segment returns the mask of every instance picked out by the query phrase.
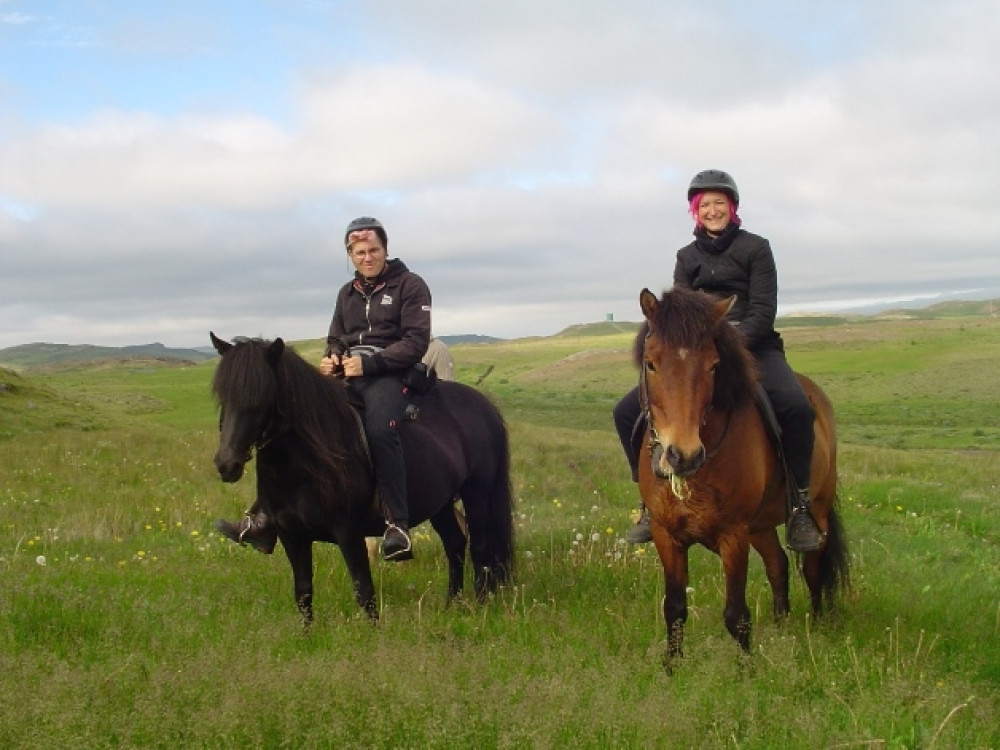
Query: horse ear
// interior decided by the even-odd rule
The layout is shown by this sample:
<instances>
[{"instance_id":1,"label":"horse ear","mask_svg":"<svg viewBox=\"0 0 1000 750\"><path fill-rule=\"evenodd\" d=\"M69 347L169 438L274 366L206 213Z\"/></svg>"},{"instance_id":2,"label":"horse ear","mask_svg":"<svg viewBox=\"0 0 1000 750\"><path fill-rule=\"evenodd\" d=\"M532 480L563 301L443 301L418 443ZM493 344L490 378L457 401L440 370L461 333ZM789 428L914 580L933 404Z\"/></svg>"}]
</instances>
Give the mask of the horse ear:
<instances>
[{"instance_id":1,"label":"horse ear","mask_svg":"<svg viewBox=\"0 0 1000 750\"><path fill-rule=\"evenodd\" d=\"M737 296L735 294L727 298L719 301L715 304L717 319L721 320L728 314L737 301Z\"/></svg>"},{"instance_id":2,"label":"horse ear","mask_svg":"<svg viewBox=\"0 0 1000 750\"><path fill-rule=\"evenodd\" d=\"M656 297L648 288L644 288L640 294L639 300L641 308L646 319L651 322L655 319L656 312L659 306L659 303Z\"/></svg>"},{"instance_id":3,"label":"horse ear","mask_svg":"<svg viewBox=\"0 0 1000 750\"><path fill-rule=\"evenodd\" d=\"M213 346L220 355L224 355L232 346L232 344L224 340L217 337L214 332L210 331L210 336Z\"/></svg>"},{"instance_id":4,"label":"horse ear","mask_svg":"<svg viewBox=\"0 0 1000 750\"><path fill-rule=\"evenodd\" d=\"M277 363L284 351L285 347L283 339L279 337L271 343L267 350L267 360L273 365Z\"/></svg>"}]
</instances>

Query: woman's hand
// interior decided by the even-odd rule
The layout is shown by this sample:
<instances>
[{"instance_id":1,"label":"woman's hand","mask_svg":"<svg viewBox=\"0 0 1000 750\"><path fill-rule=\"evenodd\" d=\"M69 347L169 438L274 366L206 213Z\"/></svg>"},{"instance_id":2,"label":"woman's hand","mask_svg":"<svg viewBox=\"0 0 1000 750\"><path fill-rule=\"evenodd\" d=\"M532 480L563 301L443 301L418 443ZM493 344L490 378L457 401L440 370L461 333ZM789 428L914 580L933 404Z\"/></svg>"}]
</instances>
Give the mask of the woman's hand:
<instances>
[{"instance_id":1,"label":"woman's hand","mask_svg":"<svg viewBox=\"0 0 1000 750\"><path fill-rule=\"evenodd\" d=\"M341 359L341 364L343 368L343 373L345 377L359 377L363 375L363 355L357 356L348 356Z\"/></svg>"},{"instance_id":2,"label":"woman's hand","mask_svg":"<svg viewBox=\"0 0 1000 750\"><path fill-rule=\"evenodd\" d=\"M320 373L325 376L329 376L335 374L340 367L341 363L341 358L335 354L330 354L322 359L319 366Z\"/></svg>"}]
</instances>

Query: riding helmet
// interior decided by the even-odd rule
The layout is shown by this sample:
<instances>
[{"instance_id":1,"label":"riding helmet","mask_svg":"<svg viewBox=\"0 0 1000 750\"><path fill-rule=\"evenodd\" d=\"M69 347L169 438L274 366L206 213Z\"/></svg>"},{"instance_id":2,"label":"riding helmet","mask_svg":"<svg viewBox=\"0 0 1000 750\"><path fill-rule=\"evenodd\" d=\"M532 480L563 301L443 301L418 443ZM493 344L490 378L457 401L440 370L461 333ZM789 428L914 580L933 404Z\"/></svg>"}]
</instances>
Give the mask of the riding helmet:
<instances>
[{"instance_id":1,"label":"riding helmet","mask_svg":"<svg viewBox=\"0 0 1000 750\"><path fill-rule=\"evenodd\" d=\"M347 239L351 232L369 229L374 230L376 234L380 239L383 247L387 249L388 245L387 234L381 222L375 218L371 217L359 217L350 222L345 231L344 240L345 245L347 245Z\"/></svg>"},{"instance_id":2,"label":"riding helmet","mask_svg":"<svg viewBox=\"0 0 1000 750\"><path fill-rule=\"evenodd\" d=\"M716 190L726 193L737 207L739 206L739 194L737 186L731 175L721 170L710 169L699 172L691 181L687 194L689 201L698 193L708 190Z\"/></svg>"}]
</instances>

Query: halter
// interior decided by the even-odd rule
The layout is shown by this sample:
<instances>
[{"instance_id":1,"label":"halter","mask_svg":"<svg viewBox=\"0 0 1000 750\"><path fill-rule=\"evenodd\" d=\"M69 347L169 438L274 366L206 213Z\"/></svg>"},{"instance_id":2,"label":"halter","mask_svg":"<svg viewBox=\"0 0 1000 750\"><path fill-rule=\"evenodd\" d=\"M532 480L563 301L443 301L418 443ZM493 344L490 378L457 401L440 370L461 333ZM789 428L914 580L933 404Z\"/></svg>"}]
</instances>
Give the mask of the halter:
<instances>
[{"instance_id":1,"label":"halter","mask_svg":"<svg viewBox=\"0 0 1000 750\"><path fill-rule=\"evenodd\" d=\"M635 430L644 422L647 426L649 438L647 444L651 451L654 445L661 441L654 425L648 397L647 370L647 364L644 357L640 369L639 393L640 401L640 421L636 423ZM726 420L721 434L715 446L711 449L706 451L705 461L711 460L717 455L725 441L731 424L732 416L732 409L726 411ZM700 427L704 428L713 409L713 405L709 404L704 413ZM650 337L651 332L647 332L644 341Z\"/></svg>"}]
</instances>

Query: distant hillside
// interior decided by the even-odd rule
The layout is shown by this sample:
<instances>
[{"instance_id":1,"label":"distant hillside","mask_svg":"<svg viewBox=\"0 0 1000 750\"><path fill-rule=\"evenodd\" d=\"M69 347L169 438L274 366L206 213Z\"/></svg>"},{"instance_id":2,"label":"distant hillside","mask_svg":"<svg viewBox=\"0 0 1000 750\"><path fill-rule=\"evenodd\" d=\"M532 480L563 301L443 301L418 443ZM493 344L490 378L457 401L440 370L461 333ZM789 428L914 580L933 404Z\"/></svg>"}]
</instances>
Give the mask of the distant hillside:
<instances>
[{"instance_id":1,"label":"distant hillside","mask_svg":"<svg viewBox=\"0 0 1000 750\"><path fill-rule=\"evenodd\" d=\"M920 309L895 309L883 311L872 317L880 319L894 318L923 319L963 317L995 317L1000 316L1000 298L982 301L953 300L939 303Z\"/></svg>"},{"instance_id":2,"label":"distant hillside","mask_svg":"<svg viewBox=\"0 0 1000 750\"><path fill-rule=\"evenodd\" d=\"M449 347L460 344L485 344L498 342L504 340L499 338L476 334L461 334L459 335L447 335L435 337Z\"/></svg>"},{"instance_id":3,"label":"distant hillside","mask_svg":"<svg viewBox=\"0 0 1000 750\"><path fill-rule=\"evenodd\" d=\"M556 336L563 337L592 336L614 335L624 333L634 333L638 330L640 323L636 322L625 322L603 321L594 323L572 325L559 332Z\"/></svg>"},{"instance_id":4,"label":"distant hillside","mask_svg":"<svg viewBox=\"0 0 1000 750\"><path fill-rule=\"evenodd\" d=\"M77 365L102 361L160 361L173 364L184 362L197 363L217 356L214 351L204 348L169 348L159 343L121 347L40 343L35 343L0 349L0 365L16 370ZM870 314L796 314L779 317L776 323L776 328L815 327L835 327L840 325L898 319L927 319L973 317L1000 317L1000 299L978 301L958 300L945 301L922 308L885 310ZM640 322L624 321L602 321L569 326L553 336L561 338L631 334L638 330ZM441 335L441 340L448 346L502 342L506 339L477 334ZM324 342L317 341L313 342L320 351Z\"/></svg>"},{"instance_id":5,"label":"distant hillside","mask_svg":"<svg viewBox=\"0 0 1000 750\"><path fill-rule=\"evenodd\" d=\"M0 349L0 364L15 369L23 369L76 364L101 360L165 360L198 363L216 355L194 349L184 349L170 348L158 343L120 347L105 347L89 345L79 345L44 343L34 343Z\"/></svg>"}]
</instances>

